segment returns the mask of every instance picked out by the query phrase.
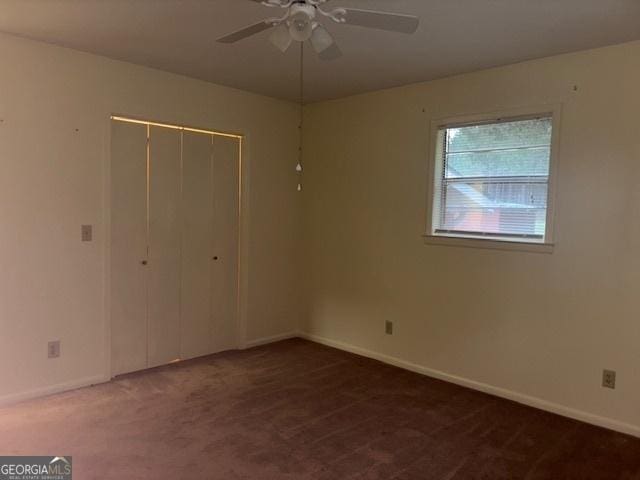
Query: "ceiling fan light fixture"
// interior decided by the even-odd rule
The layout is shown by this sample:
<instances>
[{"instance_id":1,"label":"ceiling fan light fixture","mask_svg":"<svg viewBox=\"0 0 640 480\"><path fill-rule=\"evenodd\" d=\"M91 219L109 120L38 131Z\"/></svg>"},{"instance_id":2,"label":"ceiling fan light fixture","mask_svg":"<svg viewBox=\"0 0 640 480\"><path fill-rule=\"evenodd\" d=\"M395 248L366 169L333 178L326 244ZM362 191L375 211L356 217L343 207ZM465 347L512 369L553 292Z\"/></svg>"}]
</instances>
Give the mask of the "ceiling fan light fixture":
<instances>
[{"instance_id":1,"label":"ceiling fan light fixture","mask_svg":"<svg viewBox=\"0 0 640 480\"><path fill-rule=\"evenodd\" d=\"M270 42L279 49L283 53L287 51L291 44L293 40L290 34L289 30L286 25L280 25L274 29L269 38Z\"/></svg>"},{"instance_id":2,"label":"ceiling fan light fixture","mask_svg":"<svg viewBox=\"0 0 640 480\"><path fill-rule=\"evenodd\" d=\"M293 39L299 42L303 42L309 40L313 32L313 20L315 17L315 9L313 6L305 4L296 4L291 7L291 11L288 22L289 26L289 33Z\"/></svg>"},{"instance_id":3,"label":"ceiling fan light fixture","mask_svg":"<svg viewBox=\"0 0 640 480\"><path fill-rule=\"evenodd\" d=\"M307 20L297 19L292 19L289 29L290 36L296 41L303 42L307 40L311 37L312 33L312 27L311 23Z\"/></svg>"},{"instance_id":4,"label":"ceiling fan light fixture","mask_svg":"<svg viewBox=\"0 0 640 480\"><path fill-rule=\"evenodd\" d=\"M326 50L334 44L334 40L327 30L320 24L316 24L311 35L310 40L315 51L319 54Z\"/></svg>"},{"instance_id":5,"label":"ceiling fan light fixture","mask_svg":"<svg viewBox=\"0 0 640 480\"><path fill-rule=\"evenodd\" d=\"M420 21L418 17L407 14L339 7L327 10L321 8L328 0L252 0L253 2L267 6L280 8L286 10L282 17L269 18L248 26L219 38L217 42L225 44L232 44L265 31L273 29L270 41L283 53L287 51L294 40L300 43L310 41L320 60L334 60L342 56L341 50L329 32L315 20L319 16L329 19L339 25L350 25L406 34L412 34L418 29Z\"/></svg>"}]
</instances>

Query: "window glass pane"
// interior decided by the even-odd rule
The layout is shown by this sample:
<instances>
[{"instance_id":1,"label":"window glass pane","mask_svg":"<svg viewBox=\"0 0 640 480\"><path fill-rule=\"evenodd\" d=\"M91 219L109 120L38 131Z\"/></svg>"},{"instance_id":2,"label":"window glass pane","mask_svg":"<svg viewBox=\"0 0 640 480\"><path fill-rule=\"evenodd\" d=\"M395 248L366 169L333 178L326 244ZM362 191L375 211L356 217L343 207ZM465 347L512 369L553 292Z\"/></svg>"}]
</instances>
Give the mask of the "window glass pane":
<instances>
[{"instance_id":1,"label":"window glass pane","mask_svg":"<svg viewBox=\"0 0 640 480\"><path fill-rule=\"evenodd\" d=\"M445 174L447 178L462 178L492 176L547 176L549 171L550 145L522 149L489 151L474 153L452 153L447 155Z\"/></svg>"},{"instance_id":2,"label":"window glass pane","mask_svg":"<svg viewBox=\"0 0 640 480\"><path fill-rule=\"evenodd\" d=\"M552 118L543 118L474 125L445 129L444 134L440 184L435 187L439 211L434 214L435 233L495 237L505 239L531 239L542 241L545 235L552 132Z\"/></svg>"},{"instance_id":3,"label":"window glass pane","mask_svg":"<svg viewBox=\"0 0 640 480\"><path fill-rule=\"evenodd\" d=\"M465 152L478 150L529 147L539 145L549 145L551 141L552 123L550 118L526 120L452 128L448 129L446 152Z\"/></svg>"},{"instance_id":4,"label":"window glass pane","mask_svg":"<svg viewBox=\"0 0 640 480\"><path fill-rule=\"evenodd\" d=\"M494 183L474 182L470 183L454 182L447 184L444 190L445 204L440 229L455 232L482 233L540 237L544 235L546 223L547 183Z\"/></svg>"}]
</instances>

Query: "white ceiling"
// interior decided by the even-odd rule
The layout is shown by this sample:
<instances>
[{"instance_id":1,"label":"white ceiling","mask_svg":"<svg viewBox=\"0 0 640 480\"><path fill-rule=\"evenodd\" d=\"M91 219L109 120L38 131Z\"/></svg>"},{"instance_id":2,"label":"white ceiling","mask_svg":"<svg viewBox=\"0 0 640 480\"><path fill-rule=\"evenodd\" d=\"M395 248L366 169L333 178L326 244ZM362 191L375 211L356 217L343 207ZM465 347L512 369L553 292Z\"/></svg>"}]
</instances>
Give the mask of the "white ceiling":
<instances>
[{"instance_id":1,"label":"white ceiling","mask_svg":"<svg viewBox=\"0 0 640 480\"><path fill-rule=\"evenodd\" d=\"M331 62L320 61L306 49L306 100L311 101L333 98L557 54L640 39L640 0L332 0L331 5L384 10L418 15L421 19L420 29L413 36L326 23L344 52L344 58ZM298 96L298 51L293 48L283 55L268 43L266 32L233 45L216 44L215 38L279 12L248 0L0 0L0 31L40 40L276 97L294 99Z\"/></svg>"}]
</instances>

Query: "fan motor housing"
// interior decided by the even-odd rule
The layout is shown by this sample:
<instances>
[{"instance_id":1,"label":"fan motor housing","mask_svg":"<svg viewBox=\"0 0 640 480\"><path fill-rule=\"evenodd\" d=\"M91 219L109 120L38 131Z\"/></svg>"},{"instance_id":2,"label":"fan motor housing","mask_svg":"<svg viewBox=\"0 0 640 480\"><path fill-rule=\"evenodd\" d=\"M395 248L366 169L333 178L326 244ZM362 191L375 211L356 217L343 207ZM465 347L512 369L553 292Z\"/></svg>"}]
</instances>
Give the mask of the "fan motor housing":
<instances>
[{"instance_id":1,"label":"fan motor housing","mask_svg":"<svg viewBox=\"0 0 640 480\"><path fill-rule=\"evenodd\" d=\"M289 17L291 18L296 17L301 18L303 15L307 17L308 21L310 21L314 19L316 15L316 7L305 3L297 3L292 5L291 6L289 12Z\"/></svg>"}]
</instances>

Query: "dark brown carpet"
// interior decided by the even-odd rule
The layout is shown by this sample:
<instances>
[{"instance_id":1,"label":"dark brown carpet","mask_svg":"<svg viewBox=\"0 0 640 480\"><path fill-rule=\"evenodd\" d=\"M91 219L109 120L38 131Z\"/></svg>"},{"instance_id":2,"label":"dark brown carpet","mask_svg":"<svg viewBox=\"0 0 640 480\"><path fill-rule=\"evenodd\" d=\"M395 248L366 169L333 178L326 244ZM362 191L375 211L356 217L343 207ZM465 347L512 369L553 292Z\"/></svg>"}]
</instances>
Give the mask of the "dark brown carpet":
<instances>
[{"instance_id":1,"label":"dark brown carpet","mask_svg":"<svg viewBox=\"0 0 640 480\"><path fill-rule=\"evenodd\" d=\"M292 340L240 352L229 352L124 377L112 382L0 409L0 454L73 455L75 479L298 479L401 479L640 479L640 440L625 436L301 340Z\"/></svg>"}]
</instances>

